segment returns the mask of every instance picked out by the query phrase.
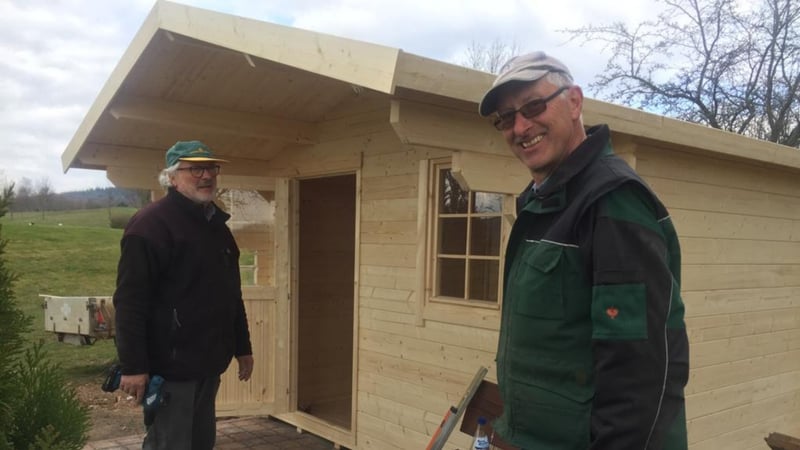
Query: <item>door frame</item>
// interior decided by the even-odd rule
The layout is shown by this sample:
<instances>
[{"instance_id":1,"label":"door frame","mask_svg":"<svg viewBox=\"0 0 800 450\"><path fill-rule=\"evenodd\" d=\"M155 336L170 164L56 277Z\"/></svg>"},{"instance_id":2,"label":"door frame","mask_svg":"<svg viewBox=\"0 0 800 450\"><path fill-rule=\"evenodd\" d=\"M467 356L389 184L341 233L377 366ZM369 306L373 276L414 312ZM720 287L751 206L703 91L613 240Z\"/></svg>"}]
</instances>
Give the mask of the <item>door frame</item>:
<instances>
[{"instance_id":1,"label":"door frame","mask_svg":"<svg viewBox=\"0 0 800 450\"><path fill-rule=\"evenodd\" d=\"M285 413L276 414L276 417L296 426L300 432L304 430L349 448L355 448L357 431L358 377L358 321L360 281L360 224L361 202L361 170L327 173L310 176L279 180L276 187L276 201L286 201L285 233L276 233L276 259L276 294L280 304L286 305L286 311L281 311L280 317L287 317L285 334L288 353L288 357L282 363L286 363L285 371L281 378L285 377L286 382ZM355 178L354 256L353 279L353 300L351 417L349 430L334 425L297 409L298 393L298 345L299 281L298 277L299 233L299 182L308 179L333 177L352 174ZM284 244L283 254L279 254L277 246L280 239ZM279 375L276 369L276 387L278 384ZM276 223L278 214L276 209Z\"/></svg>"}]
</instances>

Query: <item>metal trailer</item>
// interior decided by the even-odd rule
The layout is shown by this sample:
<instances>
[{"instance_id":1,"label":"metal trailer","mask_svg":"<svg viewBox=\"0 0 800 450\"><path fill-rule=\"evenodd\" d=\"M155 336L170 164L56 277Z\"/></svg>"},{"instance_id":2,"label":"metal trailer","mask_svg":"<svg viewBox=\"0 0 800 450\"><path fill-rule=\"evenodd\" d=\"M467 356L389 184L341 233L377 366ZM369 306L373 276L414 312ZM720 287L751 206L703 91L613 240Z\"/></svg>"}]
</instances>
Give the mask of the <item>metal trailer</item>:
<instances>
[{"instance_id":1,"label":"metal trailer","mask_svg":"<svg viewBox=\"0 0 800 450\"><path fill-rule=\"evenodd\" d=\"M98 339L106 339L115 337L114 322L114 309L111 296L80 296L70 297L39 294L43 299L42 306L44 310L44 329L56 334L59 342L63 342L75 345L91 345Z\"/></svg>"}]
</instances>

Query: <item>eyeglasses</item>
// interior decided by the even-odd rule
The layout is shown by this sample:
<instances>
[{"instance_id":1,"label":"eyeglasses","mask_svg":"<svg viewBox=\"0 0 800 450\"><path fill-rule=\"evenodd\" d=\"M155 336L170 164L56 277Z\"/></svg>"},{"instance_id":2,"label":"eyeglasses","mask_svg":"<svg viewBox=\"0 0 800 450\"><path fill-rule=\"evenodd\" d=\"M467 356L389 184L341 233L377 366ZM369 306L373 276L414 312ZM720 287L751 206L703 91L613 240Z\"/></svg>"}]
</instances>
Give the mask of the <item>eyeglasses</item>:
<instances>
[{"instance_id":1,"label":"eyeglasses","mask_svg":"<svg viewBox=\"0 0 800 450\"><path fill-rule=\"evenodd\" d=\"M563 86L547 97L533 100L523 105L517 110L504 111L498 114L493 123L498 130L503 131L512 128L515 122L517 112L521 113L526 119L530 119L541 114L546 110L548 102L569 88L569 86Z\"/></svg>"},{"instance_id":2,"label":"eyeglasses","mask_svg":"<svg viewBox=\"0 0 800 450\"><path fill-rule=\"evenodd\" d=\"M205 171L211 176L217 176L220 172L222 166L216 165L212 166L193 166L182 168L177 168L178 171L188 170L191 175L196 178L202 178Z\"/></svg>"}]
</instances>

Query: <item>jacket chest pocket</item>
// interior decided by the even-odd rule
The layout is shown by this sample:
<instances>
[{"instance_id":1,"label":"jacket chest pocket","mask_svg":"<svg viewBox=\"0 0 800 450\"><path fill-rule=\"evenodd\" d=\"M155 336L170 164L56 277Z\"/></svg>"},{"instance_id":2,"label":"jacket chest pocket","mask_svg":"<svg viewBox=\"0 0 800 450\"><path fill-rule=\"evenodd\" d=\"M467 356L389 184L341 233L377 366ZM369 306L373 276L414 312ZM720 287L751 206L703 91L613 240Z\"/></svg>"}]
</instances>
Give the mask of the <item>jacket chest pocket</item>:
<instances>
[{"instance_id":1,"label":"jacket chest pocket","mask_svg":"<svg viewBox=\"0 0 800 450\"><path fill-rule=\"evenodd\" d=\"M589 314L589 302L591 290L581 276L580 255L577 248L566 247L545 242L525 241L519 255L519 261L509 283L514 295L514 313L536 318L571 320L581 318Z\"/></svg>"}]
</instances>

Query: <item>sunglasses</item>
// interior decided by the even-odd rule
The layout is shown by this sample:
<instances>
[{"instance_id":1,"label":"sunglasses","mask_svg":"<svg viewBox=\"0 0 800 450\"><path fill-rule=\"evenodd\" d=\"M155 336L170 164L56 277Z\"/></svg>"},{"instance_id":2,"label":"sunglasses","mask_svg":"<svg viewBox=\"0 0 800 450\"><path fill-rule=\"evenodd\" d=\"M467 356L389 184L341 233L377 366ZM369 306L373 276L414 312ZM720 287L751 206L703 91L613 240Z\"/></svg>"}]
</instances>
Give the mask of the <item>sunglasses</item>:
<instances>
[{"instance_id":1,"label":"sunglasses","mask_svg":"<svg viewBox=\"0 0 800 450\"><path fill-rule=\"evenodd\" d=\"M569 88L569 86L565 86L560 88L548 97L533 100L521 106L519 109L506 111L497 114L497 116L494 120L493 125L500 131L508 130L513 127L516 119L516 114L519 112L525 119L530 119L543 113L547 108L547 103Z\"/></svg>"},{"instance_id":2,"label":"sunglasses","mask_svg":"<svg viewBox=\"0 0 800 450\"><path fill-rule=\"evenodd\" d=\"M175 170L182 171L189 171L192 177L198 178L202 178L204 172L208 172L209 176L217 176L220 172L221 167L218 165L214 165L212 166L193 166L182 168L178 168Z\"/></svg>"}]
</instances>

